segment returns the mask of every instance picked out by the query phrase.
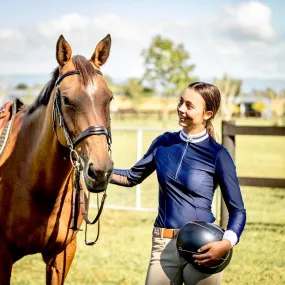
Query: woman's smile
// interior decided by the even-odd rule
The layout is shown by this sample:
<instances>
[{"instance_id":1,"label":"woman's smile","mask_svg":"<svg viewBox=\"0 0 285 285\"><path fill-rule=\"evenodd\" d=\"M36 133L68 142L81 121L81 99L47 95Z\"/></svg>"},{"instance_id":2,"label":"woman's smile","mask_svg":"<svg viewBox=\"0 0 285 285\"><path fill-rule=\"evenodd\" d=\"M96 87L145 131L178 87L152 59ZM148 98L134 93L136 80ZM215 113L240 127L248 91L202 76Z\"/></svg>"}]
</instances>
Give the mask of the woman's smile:
<instances>
[{"instance_id":1,"label":"woman's smile","mask_svg":"<svg viewBox=\"0 0 285 285\"><path fill-rule=\"evenodd\" d=\"M189 116L187 116L184 114L179 112L178 114L179 118L180 121L184 121L190 118L187 117Z\"/></svg>"}]
</instances>

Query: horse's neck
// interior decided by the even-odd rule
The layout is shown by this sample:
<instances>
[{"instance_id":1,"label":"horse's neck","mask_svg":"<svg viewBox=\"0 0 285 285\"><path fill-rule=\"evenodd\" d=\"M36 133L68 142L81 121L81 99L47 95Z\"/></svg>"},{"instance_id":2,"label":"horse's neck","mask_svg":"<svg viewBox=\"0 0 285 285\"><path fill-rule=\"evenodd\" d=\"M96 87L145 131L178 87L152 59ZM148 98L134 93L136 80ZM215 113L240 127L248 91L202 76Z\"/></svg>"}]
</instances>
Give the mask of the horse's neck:
<instances>
[{"instance_id":1,"label":"horse's neck","mask_svg":"<svg viewBox=\"0 0 285 285\"><path fill-rule=\"evenodd\" d=\"M51 114L52 108L49 106L41 106L31 114L28 114L26 120L25 120L21 129L20 139L25 137L25 146L27 147L26 158L29 169L39 184L44 182L46 187L50 186L55 192L58 187L62 187L64 183L66 183L71 173L71 164L69 160L69 152L65 147L61 146L55 133L52 128L52 118Z\"/></svg>"}]
</instances>

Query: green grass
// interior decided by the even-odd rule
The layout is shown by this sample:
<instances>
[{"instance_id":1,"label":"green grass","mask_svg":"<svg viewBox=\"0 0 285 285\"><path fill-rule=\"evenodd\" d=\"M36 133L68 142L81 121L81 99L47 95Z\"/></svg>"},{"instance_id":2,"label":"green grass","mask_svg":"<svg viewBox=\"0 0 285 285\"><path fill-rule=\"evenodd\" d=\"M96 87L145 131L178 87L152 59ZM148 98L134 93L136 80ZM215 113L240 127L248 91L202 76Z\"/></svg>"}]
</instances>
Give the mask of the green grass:
<instances>
[{"instance_id":1,"label":"green grass","mask_svg":"<svg viewBox=\"0 0 285 285\"><path fill-rule=\"evenodd\" d=\"M156 213L121 211L104 209L101 221L101 234L98 244L90 248L84 245L84 232L78 233L78 246L76 256L65 283L70 285L93 284L116 284L129 285L144 284L145 276L150 255L151 241L151 232ZM284 256L285 248L285 189L274 189L247 187L242 187L242 192L247 213L247 223L240 242L234 249L233 258L223 277L223 284L232 285L258 285L285 284L285 260ZM267 137L249 136L237 138L236 162L238 174L248 176L285 178L285 137ZM13 269L12 285L24 285L45 284L45 267L40 255L28 256L16 263ZM113 131L113 157L116 167L127 168L136 162L136 133ZM135 206L135 188L125 188L109 185L107 202L111 204ZM157 184L155 175L151 175L140 187L143 195L142 206L157 208ZM145 132L143 139L143 147L145 151L154 137L160 134L153 132ZM136 125L143 126L143 121L137 120L118 122L114 117L112 125ZM144 123L149 127L162 127L161 123L152 119ZM96 226L89 227L88 234L91 240L96 234ZM269 125L269 121L251 120L251 124ZM172 120L168 127L175 127L176 121ZM93 216L97 213L92 209L89 213ZM243 119L239 124L247 124Z\"/></svg>"}]
</instances>

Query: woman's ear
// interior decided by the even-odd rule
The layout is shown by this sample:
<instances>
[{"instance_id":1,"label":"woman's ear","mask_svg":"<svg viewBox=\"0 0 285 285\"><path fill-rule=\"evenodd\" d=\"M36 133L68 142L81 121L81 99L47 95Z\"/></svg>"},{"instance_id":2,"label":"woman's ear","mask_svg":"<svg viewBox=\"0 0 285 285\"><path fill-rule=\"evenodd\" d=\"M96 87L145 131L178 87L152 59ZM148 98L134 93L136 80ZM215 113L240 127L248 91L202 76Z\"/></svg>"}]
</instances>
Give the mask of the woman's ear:
<instances>
[{"instance_id":1,"label":"woman's ear","mask_svg":"<svg viewBox=\"0 0 285 285\"><path fill-rule=\"evenodd\" d=\"M204 118L205 122L206 121L213 117L213 112L211 111L205 111Z\"/></svg>"}]
</instances>

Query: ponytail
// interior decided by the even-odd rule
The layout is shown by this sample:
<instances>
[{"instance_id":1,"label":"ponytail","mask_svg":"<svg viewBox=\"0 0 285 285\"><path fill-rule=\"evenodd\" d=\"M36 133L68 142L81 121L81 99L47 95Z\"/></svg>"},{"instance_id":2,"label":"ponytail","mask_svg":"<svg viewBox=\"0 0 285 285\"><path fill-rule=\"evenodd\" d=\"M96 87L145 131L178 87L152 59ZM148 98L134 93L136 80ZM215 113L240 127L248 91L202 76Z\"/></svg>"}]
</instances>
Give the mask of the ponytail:
<instances>
[{"instance_id":1,"label":"ponytail","mask_svg":"<svg viewBox=\"0 0 285 285\"><path fill-rule=\"evenodd\" d=\"M216 138L215 133L211 118L211 119L207 120L206 123L206 130L209 136L212 137L216 142Z\"/></svg>"}]
</instances>

